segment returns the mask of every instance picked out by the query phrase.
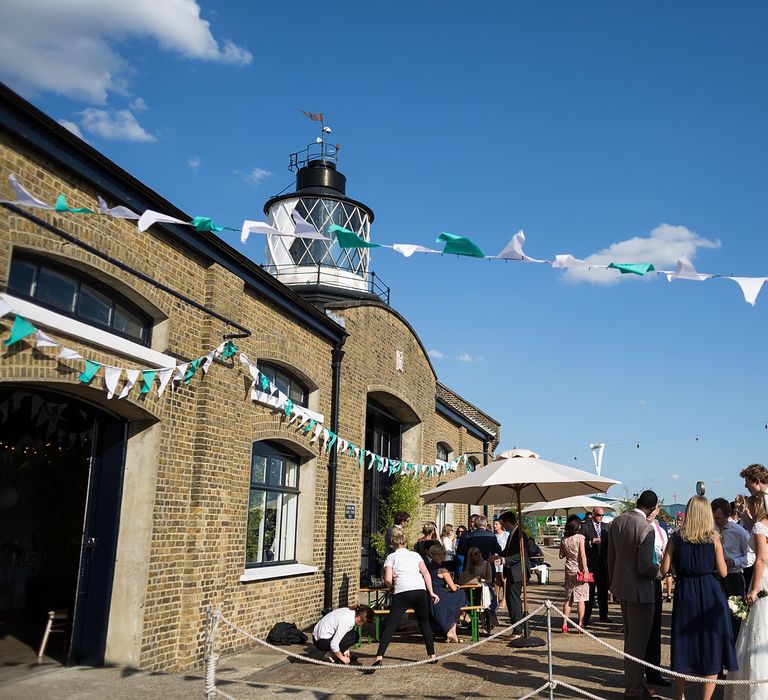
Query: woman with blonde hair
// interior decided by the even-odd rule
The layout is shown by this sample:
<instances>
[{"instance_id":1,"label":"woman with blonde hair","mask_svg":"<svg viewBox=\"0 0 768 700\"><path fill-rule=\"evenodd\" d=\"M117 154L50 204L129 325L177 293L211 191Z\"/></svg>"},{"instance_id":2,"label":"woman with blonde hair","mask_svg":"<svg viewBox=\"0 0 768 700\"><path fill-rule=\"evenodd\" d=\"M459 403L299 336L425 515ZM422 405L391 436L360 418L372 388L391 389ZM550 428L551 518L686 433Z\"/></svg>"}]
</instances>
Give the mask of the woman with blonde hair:
<instances>
[{"instance_id":1,"label":"woman with blonde hair","mask_svg":"<svg viewBox=\"0 0 768 700\"><path fill-rule=\"evenodd\" d=\"M429 563L428 549L434 544L439 543L436 522L428 521L423 524L422 531L422 536L418 539L414 545L414 551L418 552L422 557L426 565Z\"/></svg>"},{"instance_id":2,"label":"woman with blonde hair","mask_svg":"<svg viewBox=\"0 0 768 700\"><path fill-rule=\"evenodd\" d=\"M453 538L453 524L445 524L442 529L440 536L440 541L445 551L444 563L446 568L454 574L456 571L455 550Z\"/></svg>"},{"instance_id":3,"label":"woman with blonde hair","mask_svg":"<svg viewBox=\"0 0 768 700\"><path fill-rule=\"evenodd\" d=\"M754 524L750 536L750 545L756 556L752 578L746 596L746 601L750 608L749 616L742 622L736 646L736 651L739 670L729 676L729 680L752 680L768 678L768 564L768 516L764 494L748 497L746 507ZM725 693L726 700L766 700L768 696L768 684L750 686L744 685L727 686Z\"/></svg>"},{"instance_id":4,"label":"woman with blonde hair","mask_svg":"<svg viewBox=\"0 0 768 700\"><path fill-rule=\"evenodd\" d=\"M684 523L670 538L666 547L660 571L663 576L673 568L676 576L671 627L671 669L679 673L700 675L714 681L723 668L732 671L738 669L728 607L719 582L716 577L725 578L727 571L720 537L716 531L711 508L707 499L701 496L694 496L687 503ZM702 700L710 700L715 689L715 683L704 683L702 687ZM683 699L685 683L683 679L675 678L677 697Z\"/></svg>"}]
</instances>

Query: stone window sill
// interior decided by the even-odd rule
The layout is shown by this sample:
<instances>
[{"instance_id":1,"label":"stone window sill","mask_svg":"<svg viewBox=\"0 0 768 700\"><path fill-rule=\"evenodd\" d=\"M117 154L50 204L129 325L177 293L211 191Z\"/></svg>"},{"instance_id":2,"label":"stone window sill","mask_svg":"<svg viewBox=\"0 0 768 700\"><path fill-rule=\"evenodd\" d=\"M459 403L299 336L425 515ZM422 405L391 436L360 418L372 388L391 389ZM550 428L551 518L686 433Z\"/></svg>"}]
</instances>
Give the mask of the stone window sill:
<instances>
[{"instance_id":1,"label":"stone window sill","mask_svg":"<svg viewBox=\"0 0 768 700\"><path fill-rule=\"evenodd\" d=\"M290 577L315 573L318 571L318 567L299 564L281 565L247 569L240 578L240 583L247 583L253 581Z\"/></svg>"}]
</instances>

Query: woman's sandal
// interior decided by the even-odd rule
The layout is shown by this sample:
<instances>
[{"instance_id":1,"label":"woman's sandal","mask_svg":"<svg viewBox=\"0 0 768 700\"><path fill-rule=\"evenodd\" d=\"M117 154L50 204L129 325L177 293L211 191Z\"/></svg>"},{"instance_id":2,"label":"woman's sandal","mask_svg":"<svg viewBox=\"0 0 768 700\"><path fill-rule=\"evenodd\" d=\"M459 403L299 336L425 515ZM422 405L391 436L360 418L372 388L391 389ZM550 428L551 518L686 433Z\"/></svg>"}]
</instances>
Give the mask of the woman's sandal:
<instances>
[{"instance_id":1,"label":"woman's sandal","mask_svg":"<svg viewBox=\"0 0 768 700\"><path fill-rule=\"evenodd\" d=\"M567 624L563 624L561 629L562 633L569 633L568 626Z\"/></svg>"},{"instance_id":2,"label":"woman's sandal","mask_svg":"<svg viewBox=\"0 0 768 700\"><path fill-rule=\"evenodd\" d=\"M452 637L448 636L450 637L446 637L446 643L462 643L462 639L458 637Z\"/></svg>"}]
</instances>

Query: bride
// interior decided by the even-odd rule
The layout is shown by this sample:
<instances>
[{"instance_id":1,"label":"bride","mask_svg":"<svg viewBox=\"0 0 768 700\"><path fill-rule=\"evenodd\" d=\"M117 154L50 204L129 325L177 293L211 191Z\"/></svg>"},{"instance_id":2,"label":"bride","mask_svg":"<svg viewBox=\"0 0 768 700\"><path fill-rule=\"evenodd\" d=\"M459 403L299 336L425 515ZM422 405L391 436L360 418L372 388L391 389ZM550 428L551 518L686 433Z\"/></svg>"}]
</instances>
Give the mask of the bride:
<instances>
[{"instance_id":1,"label":"bride","mask_svg":"<svg viewBox=\"0 0 768 700\"><path fill-rule=\"evenodd\" d=\"M747 505L754 522L750 537L750 544L756 556L750 588L746 596L746 600L750 607L749 616L741 625L736 647L739 670L728 674L728 680L749 680L768 679L768 597L757 597L762 590L768 592L768 567L765 563L768 559L768 513L766 509L767 496L761 495L749 497ZM727 685L724 696L726 700L768 700L768 683L757 685Z\"/></svg>"}]
</instances>

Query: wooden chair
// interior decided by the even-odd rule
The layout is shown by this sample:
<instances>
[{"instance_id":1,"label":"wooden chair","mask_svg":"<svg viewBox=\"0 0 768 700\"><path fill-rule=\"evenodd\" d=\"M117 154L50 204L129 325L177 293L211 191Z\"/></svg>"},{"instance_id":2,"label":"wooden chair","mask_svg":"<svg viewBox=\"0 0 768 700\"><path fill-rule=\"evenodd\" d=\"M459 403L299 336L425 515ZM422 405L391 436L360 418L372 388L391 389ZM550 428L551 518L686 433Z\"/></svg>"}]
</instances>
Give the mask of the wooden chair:
<instances>
[{"instance_id":1,"label":"wooden chair","mask_svg":"<svg viewBox=\"0 0 768 700\"><path fill-rule=\"evenodd\" d=\"M38 654L38 660L43 658L50 634L55 633L66 633L69 614L69 610L51 610L48 614L48 620L40 647Z\"/></svg>"}]
</instances>

